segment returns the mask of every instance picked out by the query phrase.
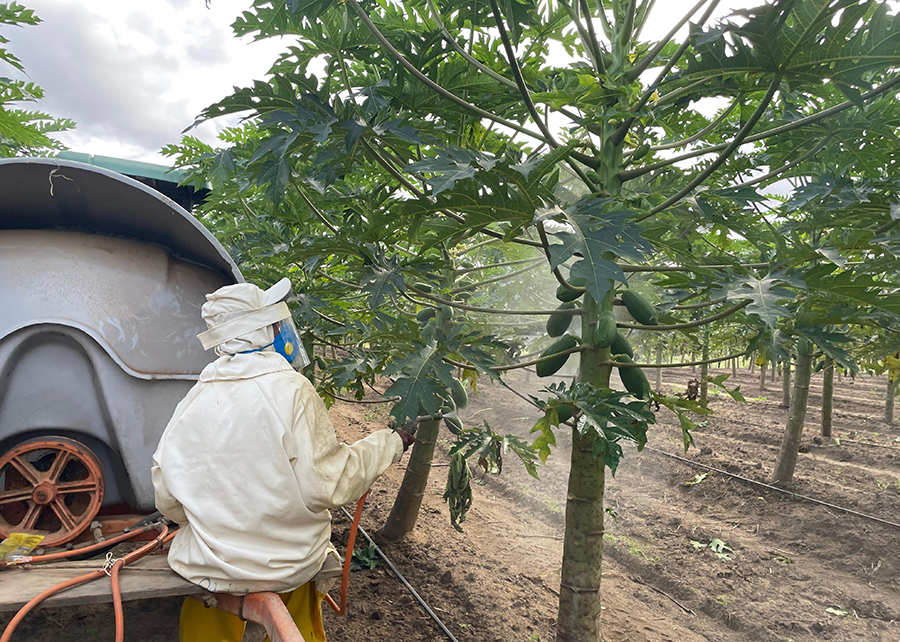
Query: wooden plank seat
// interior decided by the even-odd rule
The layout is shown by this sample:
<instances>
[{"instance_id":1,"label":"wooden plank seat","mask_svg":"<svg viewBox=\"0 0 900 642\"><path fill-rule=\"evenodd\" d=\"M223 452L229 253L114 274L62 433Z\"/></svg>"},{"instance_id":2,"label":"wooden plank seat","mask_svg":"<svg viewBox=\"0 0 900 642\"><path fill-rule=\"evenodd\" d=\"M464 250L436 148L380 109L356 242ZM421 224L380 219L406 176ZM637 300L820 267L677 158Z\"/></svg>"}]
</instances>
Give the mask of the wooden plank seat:
<instances>
[{"instance_id":1,"label":"wooden plank seat","mask_svg":"<svg viewBox=\"0 0 900 642\"><path fill-rule=\"evenodd\" d=\"M100 557L92 560L55 562L31 566L13 567L0 571L0 612L17 611L31 599L45 590L63 581L103 568L104 558ZM138 560L121 571L120 582L123 601L174 596L200 595L207 592L182 578L169 568L165 554L152 554ZM42 603L41 607L55 607L112 602L111 584L108 579L102 578L66 590L49 598Z\"/></svg>"}]
</instances>

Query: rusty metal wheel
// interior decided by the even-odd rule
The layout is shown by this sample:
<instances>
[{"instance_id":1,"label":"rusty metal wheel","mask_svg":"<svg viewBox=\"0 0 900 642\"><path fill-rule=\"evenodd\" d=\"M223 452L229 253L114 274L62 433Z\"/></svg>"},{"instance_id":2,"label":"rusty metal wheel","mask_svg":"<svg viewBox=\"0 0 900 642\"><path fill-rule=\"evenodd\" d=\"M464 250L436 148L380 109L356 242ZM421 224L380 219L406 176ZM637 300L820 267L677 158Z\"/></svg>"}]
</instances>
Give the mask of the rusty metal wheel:
<instances>
[{"instance_id":1,"label":"rusty metal wheel","mask_svg":"<svg viewBox=\"0 0 900 642\"><path fill-rule=\"evenodd\" d=\"M71 540L88 527L101 505L104 489L102 467L96 455L80 442L60 437L44 437L20 443L0 458L0 538L4 538L13 532L30 532L46 535L41 546L56 546Z\"/></svg>"}]
</instances>

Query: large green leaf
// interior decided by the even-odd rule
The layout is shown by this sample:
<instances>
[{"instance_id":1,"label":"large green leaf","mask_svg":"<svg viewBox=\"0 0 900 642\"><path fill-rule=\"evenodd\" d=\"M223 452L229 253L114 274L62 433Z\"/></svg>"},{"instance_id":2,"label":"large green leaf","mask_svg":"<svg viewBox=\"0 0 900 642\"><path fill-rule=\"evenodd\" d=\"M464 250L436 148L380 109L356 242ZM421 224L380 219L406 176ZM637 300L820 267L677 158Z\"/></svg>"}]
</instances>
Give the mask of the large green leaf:
<instances>
[{"instance_id":1,"label":"large green leaf","mask_svg":"<svg viewBox=\"0 0 900 642\"><path fill-rule=\"evenodd\" d=\"M641 227L628 222L635 212L615 208L615 202L607 199L583 199L567 210L565 219L571 231L563 230L552 233L562 243L551 245L549 249L552 269L557 267L576 255L582 258L571 266L571 276L586 278L585 287L595 300L602 301L614 281L625 282L624 271L614 262L614 257L621 257L631 261L640 262L652 252L652 245L641 236Z\"/></svg>"},{"instance_id":2,"label":"large green leaf","mask_svg":"<svg viewBox=\"0 0 900 642\"><path fill-rule=\"evenodd\" d=\"M452 383L452 367L444 362L435 341L431 341L417 352L406 357L395 360L386 371L387 375L397 375L396 381L385 391L384 396L388 398L396 396L400 398L391 409L391 414L399 424L415 419L421 411L429 415L435 414L438 410L439 394L445 391Z\"/></svg>"},{"instance_id":3,"label":"large green leaf","mask_svg":"<svg viewBox=\"0 0 900 642\"><path fill-rule=\"evenodd\" d=\"M783 276L775 275L768 275L760 279L752 278L742 280L728 289L727 298L733 300L751 299L752 303L745 308L746 313L756 315L765 322L769 327L774 328L777 319L791 316L791 311L779 302L796 297L793 292L783 287L785 281Z\"/></svg>"},{"instance_id":4,"label":"large green leaf","mask_svg":"<svg viewBox=\"0 0 900 642\"><path fill-rule=\"evenodd\" d=\"M893 285L876 279L870 275L856 273L852 271L839 270L836 265L823 264L812 268L803 275L803 279L810 290L852 302L860 308L875 308L888 313L900 319L900 297L896 296Z\"/></svg>"},{"instance_id":5,"label":"large green leaf","mask_svg":"<svg viewBox=\"0 0 900 642\"><path fill-rule=\"evenodd\" d=\"M593 437L594 456L604 455L604 463L614 475L623 452L619 443L623 440L635 443L640 451L647 442L647 429L649 424L655 423L655 417L647 401L623 401L630 396L628 392L619 392L606 388L597 388L586 382L577 382L568 387L561 383L544 389L555 397L554 404L538 403L539 407L549 408L553 413L558 405L568 404L576 407L583 413L584 419L578 423L578 430ZM532 430L543 432L534 446L542 457L549 453L549 445L555 443L550 422L545 414L544 421L539 420Z\"/></svg>"},{"instance_id":6,"label":"large green leaf","mask_svg":"<svg viewBox=\"0 0 900 642\"><path fill-rule=\"evenodd\" d=\"M889 15L887 3L868 0L781 0L756 8L735 12L740 20L733 20L707 33L695 32L695 48L689 55L689 63L681 82L686 83L702 78L720 78L724 76L750 80L761 75L779 73L792 90L820 86L825 79L829 79L852 99L858 99L860 88L869 89L865 74L872 71L885 71L900 63L900 23L897 16Z\"/></svg>"},{"instance_id":7,"label":"large green leaf","mask_svg":"<svg viewBox=\"0 0 900 642\"><path fill-rule=\"evenodd\" d=\"M853 341L846 334L827 330L819 326L803 325L795 325L794 330L797 334L810 340L837 363L842 367L855 373L859 371L859 366L851 354L845 348Z\"/></svg>"}]
</instances>

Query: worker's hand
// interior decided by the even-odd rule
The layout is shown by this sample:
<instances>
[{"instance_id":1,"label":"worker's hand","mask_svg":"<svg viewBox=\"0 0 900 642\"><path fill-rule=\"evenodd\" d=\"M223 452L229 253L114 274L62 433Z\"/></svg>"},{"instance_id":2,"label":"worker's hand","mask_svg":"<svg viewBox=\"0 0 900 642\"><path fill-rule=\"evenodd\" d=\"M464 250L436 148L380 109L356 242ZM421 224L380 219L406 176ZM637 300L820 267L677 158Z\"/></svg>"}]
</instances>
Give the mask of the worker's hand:
<instances>
[{"instance_id":1,"label":"worker's hand","mask_svg":"<svg viewBox=\"0 0 900 642\"><path fill-rule=\"evenodd\" d=\"M411 445L415 442L415 437L409 433L399 428L396 432L400 437L402 441L403 445L403 451L406 452Z\"/></svg>"}]
</instances>

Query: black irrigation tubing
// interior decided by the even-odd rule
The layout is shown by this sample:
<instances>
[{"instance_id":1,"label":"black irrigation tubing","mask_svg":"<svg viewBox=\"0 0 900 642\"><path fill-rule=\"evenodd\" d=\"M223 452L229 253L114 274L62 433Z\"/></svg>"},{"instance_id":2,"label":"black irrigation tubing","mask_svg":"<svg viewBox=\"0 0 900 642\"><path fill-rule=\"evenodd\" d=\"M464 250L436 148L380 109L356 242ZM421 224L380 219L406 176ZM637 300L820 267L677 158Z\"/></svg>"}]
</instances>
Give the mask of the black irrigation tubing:
<instances>
[{"instance_id":1,"label":"black irrigation tubing","mask_svg":"<svg viewBox=\"0 0 900 642\"><path fill-rule=\"evenodd\" d=\"M392 563L363 528L359 525L358 529L374 549L375 553L386 563L389 568L422 607L431 618L439 627L446 637L453 642L458 642L452 633L425 601L416 591ZM342 512L352 523L353 517L345 507L341 507ZM352 551L347 553L352 554Z\"/></svg>"},{"instance_id":2,"label":"black irrigation tubing","mask_svg":"<svg viewBox=\"0 0 900 642\"><path fill-rule=\"evenodd\" d=\"M845 442L881 448L891 450L896 450L900 451L900 447L857 440L850 438L839 437L834 435L831 438L841 443ZM727 422L745 425L750 427L767 428L777 432L783 432L783 426L777 425L765 425L733 418L724 417L720 419ZM857 432L863 432L874 433L875 431L860 429L856 429ZM831 444L822 444L829 446ZM672 427L678 428L676 425Z\"/></svg>"},{"instance_id":3,"label":"black irrigation tubing","mask_svg":"<svg viewBox=\"0 0 900 642\"><path fill-rule=\"evenodd\" d=\"M900 529L900 524L862 513L817 499L790 491L716 468L695 461L691 459L672 454L646 445L643 449L698 467L748 483L810 502L885 525Z\"/></svg>"}]
</instances>

